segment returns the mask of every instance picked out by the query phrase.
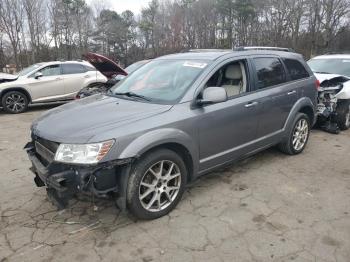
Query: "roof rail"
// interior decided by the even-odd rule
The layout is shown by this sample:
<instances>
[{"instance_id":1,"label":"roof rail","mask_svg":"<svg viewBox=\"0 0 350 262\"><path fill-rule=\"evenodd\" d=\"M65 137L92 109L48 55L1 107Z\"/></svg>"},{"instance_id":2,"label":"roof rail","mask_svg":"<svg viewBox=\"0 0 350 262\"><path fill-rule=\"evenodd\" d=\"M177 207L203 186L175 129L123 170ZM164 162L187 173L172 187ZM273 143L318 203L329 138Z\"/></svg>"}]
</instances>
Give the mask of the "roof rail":
<instances>
[{"instance_id":1,"label":"roof rail","mask_svg":"<svg viewBox=\"0 0 350 262\"><path fill-rule=\"evenodd\" d=\"M258 50L263 50L278 51L291 52L295 52L294 50L290 48L276 47L258 46L250 46L246 47L236 47L232 49L235 51L241 51Z\"/></svg>"},{"instance_id":2,"label":"roof rail","mask_svg":"<svg viewBox=\"0 0 350 262\"><path fill-rule=\"evenodd\" d=\"M224 52L233 51L230 49L191 49L186 52Z\"/></svg>"},{"instance_id":3,"label":"roof rail","mask_svg":"<svg viewBox=\"0 0 350 262\"><path fill-rule=\"evenodd\" d=\"M325 55L338 54L350 54L350 51L349 50L346 50L342 51L332 51L325 53Z\"/></svg>"}]
</instances>

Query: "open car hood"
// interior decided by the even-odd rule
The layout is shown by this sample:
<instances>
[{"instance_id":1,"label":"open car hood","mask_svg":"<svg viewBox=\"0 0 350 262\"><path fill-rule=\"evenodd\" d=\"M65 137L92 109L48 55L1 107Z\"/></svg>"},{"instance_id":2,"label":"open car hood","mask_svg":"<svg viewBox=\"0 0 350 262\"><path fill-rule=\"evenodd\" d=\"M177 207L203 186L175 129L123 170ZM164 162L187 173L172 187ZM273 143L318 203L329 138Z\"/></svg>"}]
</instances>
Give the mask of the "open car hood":
<instances>
[{"instance_id":1,"label":"open car hood","mask_svg":"<svg viewBox=\"0 0 350 262\"><path fill-rule=\"evenodd\" d=\"M123 69L116 63L110 59L104 56L94 53L89 52L83 55L84 60L85 59L89 62L99 71L109 79L117 75L127 75L127 72Z\"/></svg>"}]
</instances>

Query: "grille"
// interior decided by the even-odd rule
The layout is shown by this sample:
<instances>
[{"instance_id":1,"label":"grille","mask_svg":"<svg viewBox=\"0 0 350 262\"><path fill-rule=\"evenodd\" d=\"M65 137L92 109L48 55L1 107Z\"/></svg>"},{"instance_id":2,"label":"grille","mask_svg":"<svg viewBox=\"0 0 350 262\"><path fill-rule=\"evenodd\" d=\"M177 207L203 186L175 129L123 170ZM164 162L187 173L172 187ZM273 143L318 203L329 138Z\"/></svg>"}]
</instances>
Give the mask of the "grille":
<instances>
[{"instance_id":1,"label":"grille","mask_svg":"<svg viewBox=\"0 0 350 262\"><path fill-rule=\"evenodd\" d=\"M45 147L51 151L51 152L56 153L57 149L58 149L59 143L54 142L47 140L44 139L39 137L36 137L35 140L35 142L38 142Z\"/></svg>"},{"instance_id":2,"label":"grille","mask_svg":"<svg viewBox=\"0 0 350 262\"><path fill-rule=\"evenodd\" d=\"M59 145L58 143L50 141L37 137L35 139L34 137L35 150L37 154L40 158L41 162L46 166L52 162L53 162L55 154Z\"/></svg>"}]
</instances>

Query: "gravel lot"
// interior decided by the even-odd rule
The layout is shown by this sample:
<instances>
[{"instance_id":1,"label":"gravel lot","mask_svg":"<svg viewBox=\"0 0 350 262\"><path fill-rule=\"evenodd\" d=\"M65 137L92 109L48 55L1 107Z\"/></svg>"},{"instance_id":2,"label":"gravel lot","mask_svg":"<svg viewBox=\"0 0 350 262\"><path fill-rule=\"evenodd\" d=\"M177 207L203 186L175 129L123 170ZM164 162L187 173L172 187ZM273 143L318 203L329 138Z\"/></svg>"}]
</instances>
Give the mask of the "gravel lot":
<instances>
[{"instance_id":1,"label":"gravel lot","mask_svg":"<svg viewBox=\"0 0 350 262\"><path fill-rule=\"evenodd\" d=\"M8 115L0 111L0 208L1 215L0 226L0 261L164 261L327 261L350 262L350 130L337 136L314 130L308 146L303 154L293 157L285 156L273 148L240 163L202 178L189 187L178 207L166 217L152 221L137 221L116 209L113 202L108 200L95 200L95 208L90 198L77 201L69 209L59 212L47 201L44 188L36 188L33 182L33 176L28 169L31 165L22 149L29 138L29 127L33 119L51 107L36 107L26 113L18 115Z\"/></svg>"}]
</instances>

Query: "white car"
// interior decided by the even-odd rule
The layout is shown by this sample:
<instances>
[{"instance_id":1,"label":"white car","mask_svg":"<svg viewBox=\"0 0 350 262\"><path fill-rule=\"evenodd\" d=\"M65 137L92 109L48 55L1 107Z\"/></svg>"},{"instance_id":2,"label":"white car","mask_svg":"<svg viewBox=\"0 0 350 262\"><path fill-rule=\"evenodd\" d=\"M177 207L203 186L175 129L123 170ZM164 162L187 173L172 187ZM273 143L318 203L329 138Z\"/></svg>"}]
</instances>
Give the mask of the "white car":
<instances>
[{"instance_id":1,"label":"white car","mask_svg":"<svg viewBox=\"0 0 350 262\"><path fill-rule=\"evenodd\" d=\"M21 71L16 75L4 74L0 74L0 103L4 110L9 113L19 113L23 112L27 109L28 104L52 102L62 101L74 99L78 91L85 87L99 83L106 83L107 77L97 70L93 65L86 61L78 60L80 61L59 61L40 63L35 64Z\"/></svg>"},{"instance_id":2,"label":"white car","mask_svg":"<svg viewBox=\"0 0 350 262\"><path fill-rule=\"evenodd\" d=\"M332 133L338 133L342 130L346 130L350 128L350 54L329 54L315 57L308 61L308 64L315 74L316 78L319 80L320 84L318 95L318 118L321 128Z\"/></svg>"}]
</instances>

